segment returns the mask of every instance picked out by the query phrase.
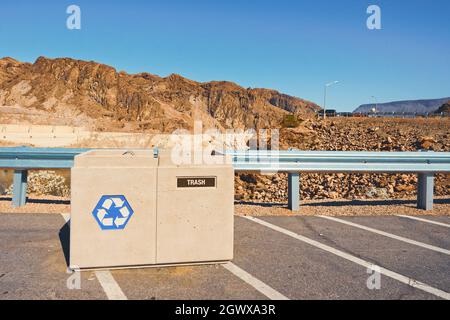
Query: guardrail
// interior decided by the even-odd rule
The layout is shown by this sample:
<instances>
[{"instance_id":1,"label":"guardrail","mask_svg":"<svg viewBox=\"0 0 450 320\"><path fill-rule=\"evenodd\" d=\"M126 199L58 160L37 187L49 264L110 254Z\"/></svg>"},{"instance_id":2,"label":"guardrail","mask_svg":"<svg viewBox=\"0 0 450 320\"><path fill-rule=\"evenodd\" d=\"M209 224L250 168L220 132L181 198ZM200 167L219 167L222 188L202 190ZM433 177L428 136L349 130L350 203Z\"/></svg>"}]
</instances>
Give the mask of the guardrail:
<instances>
[{"instance_id":1,"label":"guardrail","mask_svg":"<svg viewBox=\"0 0 450 320\"><path fill-rule=\"evenodd\" d=\"M300 203L300 173L318 172L327 173L339 172L348 173L413 173L418 174L418 209L431 210L433 205L434 173L450 173L450 152L351 152L329 151L300 151L294 150L282 151L252 150L250 151L229 151L225 153L231 156L235 171L248 172L288 172L288 205L291 210L298 210ZM13 206L21 206L25 204L26 198L27 170L32 169L72 168L75 155L85 152L91 149L37 148L18 147L20 148L0 148L0 167L14 169L13 196Z\"/></svg>"},{"instance_id":2,"label":"guardrail","mask_svg":"<svg viewBox=\"0 0 450 320\"><path fill-rule=\"evenodd\" d=\"M232 157L235 170L253 172L288 172L288 205L291 210L299 210L300 173L320 172L325 173L414 173L418 174L418 208L426 210L433 210L434 173L450 173L450 152L429 152L425 151L415 152L352 152L330 151L302 151L290 150L288 151L231 151L226 153Z\"/></svg>"},{"instance_id":3,"label":"guardrail","mask_svg":"<svg viewBox=\"0 0 450 320\"><path fill-rule=\"evenodd\" d=\"M26 201L27 178L29 169L70 169L73 165L74 161L74 157L78 154L88 151L90 149L77 149L55 148L40 148L18 147L12 148L0 148L0 168L14 169L13 184L13 194L12 205L16 207L25 205Z\"/></svg>"}]
</instances>

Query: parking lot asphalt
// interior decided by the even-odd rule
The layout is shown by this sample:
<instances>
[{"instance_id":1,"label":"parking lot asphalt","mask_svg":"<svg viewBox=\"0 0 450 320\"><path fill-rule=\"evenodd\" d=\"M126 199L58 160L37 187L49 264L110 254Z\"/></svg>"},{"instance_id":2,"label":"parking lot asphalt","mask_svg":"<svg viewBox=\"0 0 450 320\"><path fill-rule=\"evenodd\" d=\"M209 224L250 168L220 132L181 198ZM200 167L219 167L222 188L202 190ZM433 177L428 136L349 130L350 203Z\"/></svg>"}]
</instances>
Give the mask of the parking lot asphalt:
<instances>
[{"instance_id":1,"label":"parking lot asphalt","mask_svg":"<svg viewBox=\"0 0 450 320\"><path fill-rule=\"evenodd\" d=\"M235 217L235 252L233 261L227 265L208 265L102 271L88 271L72 274L67 272L69 226L61 214L0 214L0 299L231 299L450 299L450 216L421 216L422 221L397 216L381 217L347 217L334 220L324 217L289 216L285 217Z\"/></svg>"},{"instance_id":2,"label":"parking lot asphalt","mask_svg":"<svg viewBox=\"0 0 450 320\"><path fill-rule=\"evenodd\" d=\"M92 272L81 273L82 290L68 290L66 283L68 278L66 257L64 253L68 245L68 228L62 216L53 214L0 214L0 299L105 299L106 295Z\"/></svg>"}]
</instances>

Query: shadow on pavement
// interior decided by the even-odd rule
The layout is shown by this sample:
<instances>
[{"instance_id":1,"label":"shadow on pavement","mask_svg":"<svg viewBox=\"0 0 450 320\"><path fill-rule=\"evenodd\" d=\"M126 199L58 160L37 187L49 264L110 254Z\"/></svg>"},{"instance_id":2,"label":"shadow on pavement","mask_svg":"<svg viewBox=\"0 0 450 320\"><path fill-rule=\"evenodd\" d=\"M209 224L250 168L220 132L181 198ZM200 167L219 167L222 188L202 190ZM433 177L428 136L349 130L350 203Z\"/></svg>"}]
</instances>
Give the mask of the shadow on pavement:
<instances>
[{"instance_id":1,"label":"shadow on pavement","mask_svg":"<svg viewBox=\"0 0 450 320\"><path fill-rule=\"evenodd\" d=\"M414 200L403 200L399 199L391 200L378 199L376 200L351 200L353 201L339 200L328 201L309 203L301 202L301 206L306 207L333 207L346 205L349 206L378 206L401 205L411 207L411 206L415 207L418 201ZM248 201L235 201L235 204L244 205L258 206L263 207L287 207L287 203L260 203ZM434 199L434 204L450 204L450 198L446 199Z\"/></svg>"},{"instance_id":2,"label":"shadow on pavement","mask_svg":"<svg viewBox=\"0 0 450 320\"><path fill-rule=\"evenodd\" d=\"M268 202L264 203L255 202L247 201L235 201L234 204L237 205L249 205L263 207L287 207L287 203L273 203Z\"/></svg>"},{"instance_id":3,"label":"shadow on pavement","mask_svg":"<svg viewBox=\"0 0 450 320\"><path fill-rule=\"evenodd\" d=\"M70 200L66 200L50 199L38 199L28 198L27 196L26 202L29 203L34 204L55 204L66 205L70 205ZM11 202L13 198L9 197L0 197L0 201Z\"/></svg>"},{"instance_id":4,"label":"shadow on pavement","mask_svg":"<svg viewBox=\"0 0 450 320\"><path fill-rule=\"evenodd\" d=\"M67 266L69 266L70 248L70 221L66 223L65 223L63 227L60 229L59 233L59 237L61 245L62 250L64 254L65 259Z\"/></svg>"}]
</instances>

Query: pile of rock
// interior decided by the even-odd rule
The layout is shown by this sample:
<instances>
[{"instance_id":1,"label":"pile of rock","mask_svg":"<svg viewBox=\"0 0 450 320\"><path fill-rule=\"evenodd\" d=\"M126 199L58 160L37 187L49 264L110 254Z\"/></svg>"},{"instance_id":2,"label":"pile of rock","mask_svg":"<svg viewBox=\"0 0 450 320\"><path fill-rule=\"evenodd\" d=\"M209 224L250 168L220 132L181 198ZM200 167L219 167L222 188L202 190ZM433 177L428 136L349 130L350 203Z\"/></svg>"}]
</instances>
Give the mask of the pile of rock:
<instances>
[{"instance_id":1,"label":"pile of rock","mask_svg":"<svg viewBox=\"0 0 450 320\"><path fill-rule=\"evenodd\" d=\"M388 174L336 174L301 174L300 191L301 199L360 199L379 198L383 199L392 198L401 198L411 196L416 193L417 183L417 175L398 174L394 175ZM235 179L236 192L235 193L235 199L241 201L264 202L280 203L287 201L287 174L264 175L248 174L236 174ZM443 175L437 175L435 193L437 195L448 195L450 188L450 179Z\"/></svg>"},{"instance_id":2,"label":"pile of rock","mask_svg":"<svg viewBox=\"0 0 450 320\"><path fill-rule=\"evenodd\" d=\"M419 150L450 151L450 135L449 130L450 120L445 118L429 119L394 119L372 118L336 118L329 121L305 120L299 128L288 129L282 129L280 133L280 145L282 149L292 147L301 150L369 151L415 151Z\"/></svg>"}]
</instances>

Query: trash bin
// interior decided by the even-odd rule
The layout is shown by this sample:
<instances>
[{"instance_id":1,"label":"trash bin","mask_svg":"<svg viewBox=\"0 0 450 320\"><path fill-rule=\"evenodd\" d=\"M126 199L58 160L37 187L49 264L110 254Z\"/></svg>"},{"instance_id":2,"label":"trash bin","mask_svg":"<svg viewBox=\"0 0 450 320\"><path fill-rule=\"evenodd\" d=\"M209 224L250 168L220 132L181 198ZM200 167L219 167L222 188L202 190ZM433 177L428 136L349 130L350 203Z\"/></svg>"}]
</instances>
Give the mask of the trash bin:
<instances>
[{"instance_id":1,"label":"trash bin","mask_svg":"<svg viewBox=\"0 0 450 320\"><path fill-rule=\"evenodd\" d=\"M153 150L94 150L75 156L74 166L71 171L71 210L70 233L70 265L72 269L79 268L124 267L126 266L156 264L156 188L158 159L154 157Z\"/></svg>"},{"instance_id":2,"label":"trash bin","mask_svg":"<svg viewBox=\"0 0 450 320\"><path fill-rule=\"evenodd\" d=\"M172 162L169 152L156 153L151 150L95 150L76 156L71 175L71 187L72 191L70 233L70 268L75 269L113 268L220 262L231 260L233 256L233 212L234 172L230 163L210 165L177 165Z\"/></svg>"},{"instance_id":3,"label":"trash bin","mask_svg":"<svg viewBox=\"0 0 450 320\"><path fill-rule=\"evenodd\" d=\"M224 156L216 156L218 164L204 164L200 165L190 164L177 165L173 163L169 152L163 152L160 156L158 170L157 207L157 264L187 263L221 261L231 260L233 256L233 247L234 227L233 223L234 183L234 170L230 162L225 161Z\"/></svg>"}]
</instances>

